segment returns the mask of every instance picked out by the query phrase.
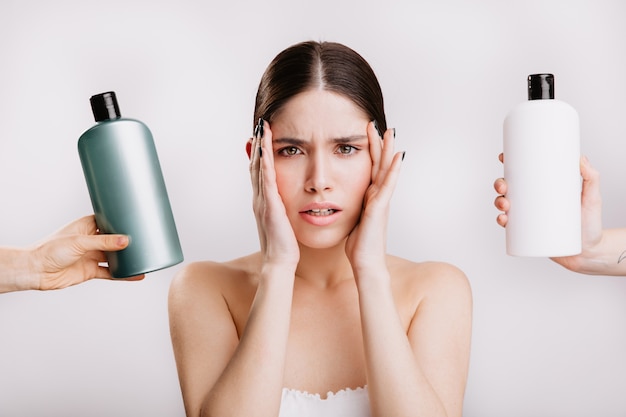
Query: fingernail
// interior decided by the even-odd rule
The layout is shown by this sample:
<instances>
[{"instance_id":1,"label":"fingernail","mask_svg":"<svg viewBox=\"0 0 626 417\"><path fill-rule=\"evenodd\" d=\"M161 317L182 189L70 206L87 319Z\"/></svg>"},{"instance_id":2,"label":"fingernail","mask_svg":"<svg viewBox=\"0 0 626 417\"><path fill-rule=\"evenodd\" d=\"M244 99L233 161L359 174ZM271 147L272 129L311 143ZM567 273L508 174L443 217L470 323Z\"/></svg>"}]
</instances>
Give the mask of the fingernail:
<instances>
[{"instance_id":1,"label":"fingernail","mask_svg":"<svg viewBox=\"0 0 626 417\"><path fill-rule=\"evenodd\" d=\"M258 138L263 138L264 134L264 120L263 118L259 118L258 123L255 129L255 136Z\"/></svg>"},{"instance_id":2,"label":"fingernail","mask_svg":"<svg viewBox=\"0 0 626 417\"><path fill-rule=\"evenodd\" d=\"M405 157L406 151L403 151L402 154L402 161L403 161ZM395 130L394 131L395 133Z\"/></svg>"},{"instance_id":3,"label":"fingernail","mask_svg":"<svg viewBox=\"0 0 626 417\"><path fill-rule=\"evenodd\" d=\"M377 120L373 119L375 120L372 120L372 124L373 123L376 130L378 134L378 136L382 138L382 134L381 134Z\"/></svg>"},{"instance_id":4,"label":"fingernail","mask_svg":"<svg viewBox=\"0 0 626 417\"><path fill-rule=\"evenodd\" d=\"M259 156L261 159L262 155L262 149L263 148L259 147Z\"/></svg>"},{"instance_id":5,"label":"fingernail","mask_svg":"<svg viewBox=\"0 0 626 417\"><path fill-rule=\"evenodd\" d=\"M120 247L124 247L128 245L129 240L127 236L119 236L117 240L117 245Z\"/></svg>"},{"instance_id":6,"label":"fingernail","mask_svg":"<svg viewBox=\"0 0 626 417\"><path fill-rule=\"evenodd\" d=\"M393 136L395 139L396 135L396 128L393 128Z\"/></svg>"}]
</instances>

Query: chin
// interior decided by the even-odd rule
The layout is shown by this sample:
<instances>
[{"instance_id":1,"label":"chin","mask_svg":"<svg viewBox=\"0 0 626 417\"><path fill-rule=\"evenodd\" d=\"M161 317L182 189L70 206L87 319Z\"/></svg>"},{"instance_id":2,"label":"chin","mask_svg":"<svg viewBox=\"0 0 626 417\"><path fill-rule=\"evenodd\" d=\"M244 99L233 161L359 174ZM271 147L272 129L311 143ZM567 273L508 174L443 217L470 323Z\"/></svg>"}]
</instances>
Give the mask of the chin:
<instances>
[{"instance_id":1,"label":"chin","mask_svg":"<svg viewBox=\"0 0 626 417\"><path fill-rule=\"evenodd\" d=\"M296 235L298 242L302 245L314 249L328 249L333 248L344 243L348 233L338 233L338 231L322 230L324 231L318 231L314 233L309 232Z\"/></svg>"}]
</instances>

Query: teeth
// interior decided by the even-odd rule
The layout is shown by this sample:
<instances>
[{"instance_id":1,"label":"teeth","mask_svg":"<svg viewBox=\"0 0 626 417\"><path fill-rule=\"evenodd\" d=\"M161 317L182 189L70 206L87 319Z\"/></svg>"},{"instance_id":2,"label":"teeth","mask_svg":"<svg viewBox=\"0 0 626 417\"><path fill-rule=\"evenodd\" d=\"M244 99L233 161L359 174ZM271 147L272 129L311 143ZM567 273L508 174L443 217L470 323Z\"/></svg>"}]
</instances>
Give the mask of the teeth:
<instances>
[{"instance_id":1,"label":"teeth","mask_svg":"<svg viewBox=\"0 0 626 417\"><path fill-rule=\"evenodd\" d=\"M309 213L310 214L316 216L325 216L333 214L336 210L328 208L326 209L313 209L308 211Z\"/></svg>"}]
</instances>

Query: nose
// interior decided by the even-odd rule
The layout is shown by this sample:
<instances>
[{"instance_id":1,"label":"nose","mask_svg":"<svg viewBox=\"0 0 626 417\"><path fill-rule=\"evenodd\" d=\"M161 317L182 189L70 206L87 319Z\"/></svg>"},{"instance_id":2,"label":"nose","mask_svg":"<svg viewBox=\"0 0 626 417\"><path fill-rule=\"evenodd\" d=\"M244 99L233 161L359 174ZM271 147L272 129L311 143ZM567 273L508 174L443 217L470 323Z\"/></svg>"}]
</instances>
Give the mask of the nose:
<instances>
[{"instance_id":1,"label":"nose","mask_svg":"<svg viewBox=\"0 0 626 417\"><path fill-rule=\"evenodd\" d=\"M331 180L332 176L332 164L322 155L318 154L311 158L307 167L307 175L305 183L305 190L312 193L332 190Z\"/></svg>"}]
</instances>

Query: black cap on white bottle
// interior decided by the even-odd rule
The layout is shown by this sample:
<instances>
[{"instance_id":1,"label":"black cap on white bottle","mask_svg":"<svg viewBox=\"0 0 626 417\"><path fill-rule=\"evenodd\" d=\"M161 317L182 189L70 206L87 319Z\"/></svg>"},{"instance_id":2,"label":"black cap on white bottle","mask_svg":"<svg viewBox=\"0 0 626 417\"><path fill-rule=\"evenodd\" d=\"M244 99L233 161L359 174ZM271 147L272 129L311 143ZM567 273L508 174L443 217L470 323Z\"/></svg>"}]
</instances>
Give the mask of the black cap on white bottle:
<instances>
[{"instance_id":1,"label":"black cap on white bottle","mask_svg":"<svg viewBox=\"0 0 626 417\"><path fill-rule=\"evenodd\" d=\"M554 91L554 78L553 74L533 74L528 76L528 100L534 100L553 99L555 98Z\"/></svg>"}]
</instances>

